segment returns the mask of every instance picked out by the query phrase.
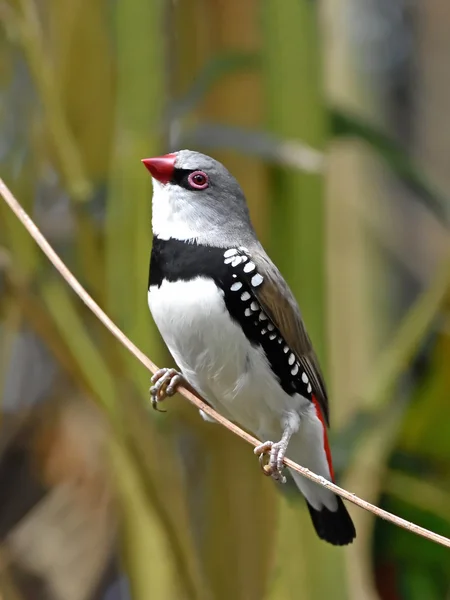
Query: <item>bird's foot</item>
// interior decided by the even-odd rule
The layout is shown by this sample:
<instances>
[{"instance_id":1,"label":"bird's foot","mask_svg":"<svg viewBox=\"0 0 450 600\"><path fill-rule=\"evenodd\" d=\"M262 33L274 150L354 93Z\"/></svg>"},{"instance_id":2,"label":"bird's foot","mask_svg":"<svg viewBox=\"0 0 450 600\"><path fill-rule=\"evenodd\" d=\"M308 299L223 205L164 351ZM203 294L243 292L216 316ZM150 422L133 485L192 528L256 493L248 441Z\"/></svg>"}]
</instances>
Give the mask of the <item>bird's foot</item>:
<instances>
[{"instance_id":1,"label":"bird's foot","mask_svg":"<svg viewBox=\"0 0 450 600\"><path fill-rule=\"evenodd\" d=\"M184 378L179 372L172 368L162 368L157 370L155 374L152 376L151 381L152 385L149 390L153 409L157 410L161 412L166 412L158 408L159 403L165 400L166 397L172 396L177 392L177 387L184 382Z\"/></svg>"},{"instance_id":2,"label":"bird's foot","mask_svg":"<svg viewBox=\"0 0 450 600\"><path fill-rule=\"evenodd\" d=\"M286 478L283 474L284 465L283 461L286 451L286 445L282 441L278 442L266 441L254 448L254 453L259 456L259 461L264 474L271 477L275 480L281 483L286 483ZM265 458L267 454L269 454L269 458L268 462L265 462Z\"/></svg>"},{"instance_id":3,"label":"bird's foot","mask_svg":"<svg viewBox=\"0 0 450 600\"><path fill-rule=\"evenodd\" d=\"M207 413L200 409L199 411L200 415L204 421L211 423L217 423L217 422L214 418L210 417Z\"/></svg>"}]
</instances>

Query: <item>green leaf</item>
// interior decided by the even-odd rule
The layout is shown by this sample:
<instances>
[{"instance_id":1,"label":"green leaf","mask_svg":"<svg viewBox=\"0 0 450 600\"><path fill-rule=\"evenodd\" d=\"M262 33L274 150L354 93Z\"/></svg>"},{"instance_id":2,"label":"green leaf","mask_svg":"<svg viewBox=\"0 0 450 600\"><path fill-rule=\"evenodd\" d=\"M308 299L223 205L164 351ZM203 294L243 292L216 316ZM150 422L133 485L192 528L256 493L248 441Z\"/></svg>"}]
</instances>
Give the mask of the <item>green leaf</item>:
<instances>
[{"instance_id":1,"label":"green leaf","mask_svg":"<svg viewBox=\"0 0 450 600\"><path fill-rule=\"evenodd\" d=\"M158 514L153 509L147 498L143 488L141 474L137 471L134 458L128 452L124 445L116 441L111 443L112 470L118 491L118 498L120 502L121 522L121 547L132 594L133 600L147 600L152 597L157 598L178 598L180 580L175 571L168 542Z\"/></svg>"},{"instance_id":2,"label":"green leaf","mask_svg":"<svg viewBox=\"0 0 450 600\"><path fill-rule=\"evenodd\" d=\"M95 396L112 419L116 418L116 386L111 373L100 351L88 333L86 325L76 306L76 299L63 282L53 277L40 283L40 290L43 300L57 327L59 332Z\"/></svg>"},{"instance_id":3,"label":"green leaf","mask_svg":"<svg viewBox=\"0 0 450 600\"><path fill-rule=\"evenodd\" d=\"M262 71L268 105L267 121L269 130L279 137L300 140L317 149L323 149L328 123L321 82L317 4L306 0L285 0L281 11L278 0L264 0L262 4L263 40ZM302 308L305 320L320 358L325 363L326 318L325 269L326 245L323 176L304 173L295 169L274 168L272 172L271 256L285 276ZM344 555L317 538L307 513L282 500L280 504L282 527L277 531L276 549L276 577L270 596L271 600L299 597L299 577L302 598L347 598L347 578L344 566ZM321 569L316 568L320 561Z\"/></svg>"},{"instance_id":4,"label":"green leaf","mask_svg":"<svg viewBox=\"0 0 450 600\"><path fill-rule=\"evenodd\" d=\"M197 74L191 86L187 92L173 102L169 109L166 117L168 120L185 115L203 101L212 88L218 83L223 84L223 79L228 76L236 73L256 70L260 67L261 59L258 53L252 52L226 51L215 56L209 60Z\"/></svg>"},{"instance_id":5,"label":"green leaf","mask_svg":"<svg viewBox=\"0 0 450 600\"><path fill-rule=\"evenodd\" d=\"M106 301L109 313L138 346L145 350L151 349L154 357L161 354L159 336L148 314L147 301L148 268L151 245L151 178L141 163L141 158L161 153L161 130L160 123L163 104L164 76L163 0L154 0L143 3L139 0L128 0L115 5L116 46L118 59L117 88L117 108L106 214L106 237L105 250L106 272ZM125 356L132 379L137 382L142 393L148 386L148 375L130 356Z\"/></svg>"},{"instance_id":6,"label":"green leaf","mask_svg":"<svg viewBox=\"0 0 450 600\"><path fill-rule=\"evenodd\" d=\"M366 120L337 108L333 106L330 110L330 127L331 135L336 138L353 137L366 142L374 152L378 155L388 168L400 178L417 194L419 198L439 219L443 219L448 223L450 215L450 200L439 192L415 162L402 147L384 132Z\"/></svg>"}]
</instances>

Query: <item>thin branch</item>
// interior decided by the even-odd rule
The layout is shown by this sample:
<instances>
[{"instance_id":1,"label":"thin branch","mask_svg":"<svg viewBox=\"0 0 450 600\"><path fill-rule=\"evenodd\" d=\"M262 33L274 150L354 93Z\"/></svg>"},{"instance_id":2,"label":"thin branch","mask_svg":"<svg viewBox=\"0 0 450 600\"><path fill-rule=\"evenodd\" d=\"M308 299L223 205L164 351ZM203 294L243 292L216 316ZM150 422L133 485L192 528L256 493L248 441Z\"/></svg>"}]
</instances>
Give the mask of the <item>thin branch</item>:
<instances>
[{"instance_id":1,"label":"thin branch","mask_svg":"<svg viewBox=\"0 0 450 600\"><path fill-rule=\"evenodd\" d=\"M0 180L0 194L8 205L25 227L44 253L61 275L86 305L110 331L150 372L154 373L157 369L156 365L134 345L103 311L81 285L59 257L1 179ZM285 457L284 464L295 471L314 482L328 489L343 498L383 519L420 536L439 544L450 548L450 539L444 537L403 519L367 502L362 499L319 476ZM198 396L182 387L178 390L184 397L215 420L254 447L260 443L256 438L244 431L239 427L222 416L213 409Z\"/></svg>"}]
</instances>

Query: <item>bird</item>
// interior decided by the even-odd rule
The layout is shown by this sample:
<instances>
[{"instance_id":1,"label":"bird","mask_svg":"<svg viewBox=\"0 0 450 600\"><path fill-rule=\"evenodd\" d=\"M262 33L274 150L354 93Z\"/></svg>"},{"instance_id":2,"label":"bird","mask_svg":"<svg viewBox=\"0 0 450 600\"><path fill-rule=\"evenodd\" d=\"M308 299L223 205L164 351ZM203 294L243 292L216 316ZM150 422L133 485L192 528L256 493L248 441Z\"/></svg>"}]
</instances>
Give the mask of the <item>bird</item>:
<instances>
[{"instance_id":1,"label":"bird","mask_svg":"<svg viewBox=\"0 0 450 600\"><path fill-rule=\"evenodd\" d=\"M156 408L182 384L194 389L220 414L255 434L263 442L254 449L267 473L280 483L286 482L283 461L287 451L290 458L329 481L335 481L328 437L329 409L324 378L294 295L259 241L250 219L246 198L238 182L222 163L202 153L186 149L141 160L153 178L152 227L153 238L149 269L148 303L153 319L179 370L166 368L160 369L152 376L150 392L153 404ZM356 535L354 524L341 498L329 490L290 470L296 485L305 498L318 537L336 546L351 544ZM260 460L268 455L268 464ZM212 419L200 411L203 418Z\"/></svg>"}]
</instances>

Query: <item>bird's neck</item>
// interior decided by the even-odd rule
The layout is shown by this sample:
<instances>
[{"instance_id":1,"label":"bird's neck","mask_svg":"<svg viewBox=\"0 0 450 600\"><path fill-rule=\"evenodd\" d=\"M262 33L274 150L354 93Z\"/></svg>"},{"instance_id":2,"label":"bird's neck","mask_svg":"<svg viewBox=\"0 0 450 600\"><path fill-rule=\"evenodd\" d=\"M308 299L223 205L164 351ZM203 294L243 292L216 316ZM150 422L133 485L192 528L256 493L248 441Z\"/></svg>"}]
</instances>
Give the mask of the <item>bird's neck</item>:
<instances>
[{"instance_id":1,"label":"bird's neck","mask_svg":"<svg viewBox=\"0 0 450 600\"><path fill-rule=\"evenodd\" d=\"M241 218L233 213L228 216L216 211L212 207L202 208L185 204L181 207L167 200L157 188L153 196L152 209L152 234L161 240L176 240L206 246L221 248L225 249L237 245L247 245L257 239L250 222Z\"/></svg>"}]
</instances>

